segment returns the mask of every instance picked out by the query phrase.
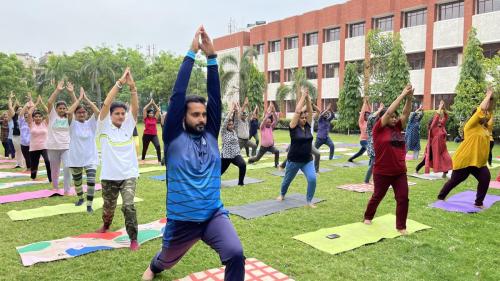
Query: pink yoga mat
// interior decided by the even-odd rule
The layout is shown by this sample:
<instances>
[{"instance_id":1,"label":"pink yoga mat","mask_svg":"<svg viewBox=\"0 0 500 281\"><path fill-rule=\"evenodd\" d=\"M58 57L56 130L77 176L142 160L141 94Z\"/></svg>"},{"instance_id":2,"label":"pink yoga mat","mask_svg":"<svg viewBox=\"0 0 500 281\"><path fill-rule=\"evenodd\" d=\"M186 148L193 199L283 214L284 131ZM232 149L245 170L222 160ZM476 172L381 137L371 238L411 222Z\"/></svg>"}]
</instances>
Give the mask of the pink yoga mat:
<instances>
[{"instance_id":1,"label":"pink yoga mat","mask_svg":"<svg viewBox=\"0 0 500 281\"><path fill-rule=\"evenodd\" d=\"M496 181L490 181L489 187L495 189L500 189L500 182Z\"/></svg>"},{"instance_id":2,"label":"pink yoga mat","mask_svg":"<svg viewBox=\"0 0 500 281\"><path fill-rule=\"evenodd\" d=\"M64 189L53 190L45 189L36 191L19 193L0 196L0 204L30 200L35 199L46 198L54 196L64 196ZM96 184L95 189L96 191L102 189L101 184ZM84 185L82 190L86 191L88 186ZM75 193L75 189L73 187L70 192L73 194Z\"/></svg>"},{"instance_id":3,"label":"pink yoga mat","mask_svg":"<svg viewBox=\"0 0 500 281\"><path fill-rule=\"evenodd\" d=\"M0 163L15 163L16 161L17 160L5 159L0 159Z\"/></svg>"}]
</instances>

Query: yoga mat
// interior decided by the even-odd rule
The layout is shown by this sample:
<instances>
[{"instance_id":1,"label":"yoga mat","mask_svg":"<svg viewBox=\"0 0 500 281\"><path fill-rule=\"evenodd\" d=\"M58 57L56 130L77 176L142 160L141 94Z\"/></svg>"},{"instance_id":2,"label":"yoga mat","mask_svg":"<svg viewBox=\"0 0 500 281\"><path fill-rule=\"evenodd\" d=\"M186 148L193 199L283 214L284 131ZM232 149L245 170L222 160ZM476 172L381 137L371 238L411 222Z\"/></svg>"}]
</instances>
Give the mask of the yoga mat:
<instances>
[{"instance_id":1,"label":"yoga mat","mask_svg":"<svg viewBox=\"0 0 500 281\"><path fill-rule=\"evenodd\" d=\"M252 164L247 164L247 167L246 165L247 170L252 170L266 168L274 168L274 163L270 162L266 163L262 163Z\"/></svg>"},{"instance_id":2,"label":"yoga mat","mask_svg":"<svg viewBox=\"0 0 500 281\"><path fill-rule=\"evenodd\" d=\"M14 163L17 161L13 159L12 160L10 159L0 159L0 163Z\"/></svg>"},{"instance_id":3,"label":"yoga mat","mask_svg":"<svg viewBox=\"0 0 500 281\"><path fill-rule=\"evenodd\" d=\"M361 193L368 192L373 192L374 190L374 186L371 184L361 183L358 183L354 184L349 184L338 186L336 187L339 189L340 189L357 192ZM408 186L412 186L417 184L413 182L408 182Z\"/></svg>"},{"instance_id":4,"label":"yoga mat","mask_svg":"<svg viewBox=\"0 0 500 281\"><path fill-rule=\"evenodd\" d=\"M238 179L233 179L231 180L225 180L221 182L221 187L234 187L238 186ZM248 177L245 177L244 180L244 184L246 185L258 183L262 182L265 180Z\"/></svg>"},{"instance_id":5,"label":"yoga mat","mask_svg":"<svg viewBox=\"0 0 500 281\"><path fill-rule=\"evenodd\" d=\"M22 186L28 186L44 184L48 184L49 182L48 180L38 181L34 181L31 180L27 181L10 182L6 183L0 183L0 189L5 189Z\"/></svg>"},{"instance_id":6,"label":"yoga mat","mask_svg":"<svg viewBox=\"0 0 500 281\"><path fill-rule=\"evenodd\" d=\"M154 160L140 160L139 163L141 165L151 165L155 164L158 165L158 163L157 159L152 159Z\"/></svg>"},{"instance_id":7,"label":"yoga mat","mask_svg":"<svg viewBox=\"0 0 500 281\"><path fill-rule=\"evenodd\" d=\"M246 219L251 219L264 216L291 209L306 206L306 196L301 194L290 194L285 197L285 200L281 201L273 200L267 200L255 202L244 205L239 206L225 207L231 214L237 215ZM324 201L324 199L314 198L312 203L318 203Z\"/></svg>"},{"instance_id":8,"label":"yoga mat","mask_svg":"<svg viewBox=\"0 0 500 281\"><path fill-rule=\"evenodd\" d=\"M341 147L339 148L335 148L334 152L346 152L351 151L353 150L349 148L345 148ZM328 153L331 151L328 149L322 149L318 151L320 151L320 153Z\"/></svg>"},{"instance_id":9,"label":"yoga mat","mask_svg":"<svg viewBox=\"0 0 500 281\"><path fill-rule=\"evenodd\" d=\"M368 166L369 162L369 160L363 160L359 161L349 162L339 163L330 164L337 167L349 168L365 166Z\"/></svg>"},{"instance_id":10,"label":"yoga mat","mask_svg":"<svg viewBox=\"0 0 500 281\"><path fill-rule=\"evenodd\" d=\"M100 250L109 250L121 248L129 248L130 241L124 227L119 230L114 232L102 233L90 233L49 241L43 241L17 247L16 248L21 258L23 266L30 266L37 263L44 262L49 262L59 260L72 258ZM146 224L139 225L138 240L139 244L143 243L162 236L166 220L166 218Z\"/></svg>"},{"instance_id":11,"label":"yoga mat","mask_svg":"<svg viewBox=\"0 0 500 281\"><path fill-rule=\"evenodd\" d=\"M273 175L283 177L285 176L285 171L276 170L269 172ZM320 166L319 171L319 173L323 173L332 171L331 169L325 168L321 168ZM300 169L297 174L298 175L303 175L303 173Z\"/></svg>"},{"instance_id":12,"label":"yoga mat","mask_svg":"<svg viewBox=\"0 0 500 281\"><path fill-rule=\"evenodd\" d=\"M4 170L15 169L16 167L15 163L14 165L0 165L0 170Z\"/></svg>"},{"instance_id":13,"label":"yoga mat","mask_svg":"<svg viewBox=\"0 0 500 281\"><path fill-rule=\"evenodd\" d=\"M54 196L64 196L64 189L53 190L47 189L43 189L45 190L40 190L13 194L5 195L0 196L0 204L30 200L35 199L46 198ZM97 191L102 189L101 184L96 184L95 189ZM69 191L74 194L75 192L74 187ZM86 185L83 185L83 190L86 191Z\"/></svg>"},{"instance_id":14,"label":"yoga mat","mask_svg":"<svg viewBox=\"0 0 500 281\"><path fill-rule=\"evenodd\" d=\"M150 176L149 178L153 180L160 181L166 181L166 175L164 174L165 175Z\"/></svg>"},{"instance_id":15,"label":"yoga mat","mask_svg":"<svg viewBox=\"0 0 500 281\"><path fill-rule=\"evenodd\" d=\"M395 216L391 214L387 214L376 218L372 221L372 225L366 225L362 222L354 223L330 228L326 228L313 232L298 235L293 238L309 245L317 249L333 255L347 251L352 250L367 244L375 243L383 239L395 238L401 235L395 228ZM422 230L429 229L432 227L407 219L407 230L409 234ZM331 234L336 234L341 237L334 239L330 239L326 237Z\"/></svg>"},{"instance_id":16,"label":"yoga mat","mask_svg":"<svg viewBox=\"0 0 500 281\"><path fill-rule=\"evenodd\" d=\"M359 144L347 143L341 143L343 142L338 143L334 142L335 147L341 148L354 147L360 147L360 145Z\"/></svg>"},{"instance_id":17,"label":"yoga mat","mask_svg":"<svg viewBox=\"0 0 500 281\"><path fill-rule=\"evenodd\" d=\"M325 161L330 161L329 156L328 156L324 155L326 156L322 156L321 155L320 160ZM342 158L342 156L334 155L332 158L332 160L334 160Z\"/></svg>"},{"instance_id":18,"label":"yoga mat","mask_svg":"<svg viewBox=\"0 0 500 281\"><path fill-rule=\"evenodd\" d=\"M28 220L37 218L48 217L57 215L77 213L82 213L86 212L86 203L82 204L81 206L77 206L73 203L65 203L67 204L62 204L50 206L45 206L31 209L19 210L12 210L7 212L7 214L13 221ZM100 196L99 198L94 198L92 206L94 210L101 209L103 206L103 200ZM122 200L121 195L117 201L117 205L122 205ZM135 196L134 202L140 202L144 200Z\"/></svg>"},{"instance_id":19,"label":"yoga mat","mask_svg":"<svg viewBox=\"0 0 500 281\"><path fill-rule=\"evenodd\" d=\"M263 156L260 160L260 161L264 161L269 160L269 157ZM248 163L249 158L252 158L250 157L243 157L244 161Z\"/></svg>"},{"instance_id":20,"label":"yoga mat","mask_svg":"<svg viewBox=\"0 0 500 281\"><path fill-rule=\"evenodd\" d=\"M475 213L491 207L495 202L500 201L500 196L494 195L487 195L483 201L484 209L481 209L474 206L474 204L476 197L476 191L466 191L454 195L450 197L445 201L439 200L429 205L430 207L442 209L446 211L454 212L467 213Z\"/></svg>"},{"instance_id":21,"label":"yoga mat","mask_svg":"<svg viewBox=\"0 0 500 281\"><path fill-rule=\"evenodd\" d=\"M149 167L141 167L139 168L139 172L140 174L152 172L161 171L166 171L166 167L164 166L153 166Z\"/></svg>"},{"instance_id":22,"label":"yoga mat","mask_svg":"<svg viewBox=\"0 0 500 281\"><path fill-rule=\"evenodd\" d=\"M0 172L0 179L9 178L29 177L31 176L31 173L27 172L26 173L22 172ZM38 170L37 174L37 178L39 176L45 176L47 175L47 171L45 170ZM62 168L61 171L62 172L63 172Z\"/></svg>"},{"instance_id":23,"label":"yoga mat","mask_svg":"<svg viewBox=\"0 0 500 281\"><path fill-rule=\"evenodd\" d=\"M496 181L490 181L489 187L495 189L500 189L500 182Z\"/></svg>"},{"instance_id":24,"label":"yoga mat","mask_svg":"<svg viewBox=\"0 0 500 281\"><path fill-rule=\"evenodd\" d=\"M492 163L491 167L490 165L488 165L489 169L494 169L500 167L500 163Z\"/></svg>"},{"instance_id":25,"label":"yoga mat","mask_svg":"<svg viewBox=\"0 0 500 281\"><path fill-rule=\"evenodd\" d=\"M432 172L428 174L418 174L414 173L412 174L408 174L408 176L426 180L443 180L442 176L443 174L442 172L438 173L434 173ZM451 178L451 172L449 172L447 176L447 178Z\"/></svg>"},{"instance_id":26,"label":"yoga mat","mask_svg":"<svg viewBox=\"0 0 500 281\"><path fill-rule=\"evenodd\" d=\"M291 279L286 275L273 268L258 260L254 258L247 258L245 262L245 276L244 280L251 281L295 281ZM225 267L219 267L221 268L212 269L201 272L191 274L181 279L174 280L177 281L224 281L224 273Z\"/></svg>"}]
</instances>

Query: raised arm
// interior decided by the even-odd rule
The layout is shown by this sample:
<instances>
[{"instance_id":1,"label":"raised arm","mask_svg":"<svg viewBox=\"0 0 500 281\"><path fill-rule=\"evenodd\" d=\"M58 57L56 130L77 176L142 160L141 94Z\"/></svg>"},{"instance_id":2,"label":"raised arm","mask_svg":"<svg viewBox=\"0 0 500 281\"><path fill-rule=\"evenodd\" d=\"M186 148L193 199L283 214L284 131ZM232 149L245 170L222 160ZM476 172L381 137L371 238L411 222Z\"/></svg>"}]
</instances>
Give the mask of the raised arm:
<instances>
[{"instance_id":1,"label":"raised arm","mask_svg":"<svg viewBox=\"0 0 500 281\"><path fill-rule=\"evenodd\" d=\"M68 92L71 98L72 102L73 103L77 101L77 98L74 91L74 85L70 82L66 82L66 89Z\"/></svg>"},{"instance_id":2,"label":"raised arm","mask_svg":"<svg viewBox=\"0 0 500 281\"><path fill-rule=\"evenodd\" d=\"M406 99L402 114L401 118L400 118L402 125L403 128L406 127L407 122L409 117L410 112L411 113L413 98L413 93L414 89L412 88L411 88L409 93L406 95Z\"/></svg>"},{"instance_id":3,"label":"raised arm","mask_svg":"<svg viewBox=\"0 0 500 281\"><path fill-rule=\"evenodd\" d=\"M185 113L185 105L186 93L196 54L198 52L199 48L200 29L198 29L192 42L191 47L188 53L185 57L180 67L170 100L168 110L168 116L165 122L163 133L163 142L167 145L181 133L183 129L183 121Z\"/></svg>"},{"instance_id":4,"label":"raised arm","mask_svg":"<svg viewBox=\"0 0 500 281\"><path fill-rule=\"evenodd\" d=\"M62 81L59 81L53 93L52 93L47 101L47 105L46 108L48 109L45 109L47 113L50 113L49 109L50 110L52 110L55 100L56 102L57 97L61 91L65 88L64 85L64 80L60 80Z\"/></svg>"},{"instance_id":5,"label":"raised arm","mask_svg":"<svg viewBox=\"0 0 500 281\"><path fill-rule=\"evenodd\" d=\"M74 113L76 109L82 100L83 98L84 92L82 86L80 89L80 95L78 99L74 101L72 105L67 109L67 114L68 122L71 123L73 118Z\"/></svg>"},{"instance_id":6,"label":"raised arm","mask_svg":"<svg viewBox=\"0 0 500 281\"><path fill-rule=\"evenodd\" d=\"M147 113L148 109L152 104L153 103L153 99L151 99L149 103L146 104L143 108L142 115L143 113L143 118L146 118L147 117Z\"/></svg>"},{"instance_id":7,"label":"raised arm","mask_svg":"<svg viewBox=\"0 0 500 281\"><path fill-rule=\"evenodd\" d=\"M232 103L229 111L222 125L221 130L223 133L227 131L227 125L230 120L233 119L235 106L234 103Z\"/></svg>"},{"instance_id":8,"label":"raised arm","mask_svg":"<svg viewBox=\"0 0 500 281\"><path fill-rule=\"evenodd\" d=\"M154 102L152 104L155 109L155 118L157 119L161 117L161 110L159 106L153 101L155 100L151 100Z\"/></svg>"},{"instance_id":9,"label":"raised arm","mask_svg":"<svg viewBox=\"0 0 500 281\"><path fill-rule=\"evenodd\" d=\"M99 118L100 111L98 107L91 101L83 90L83 88L80 89L83 91L83 102L85 102L91 109L96 119Z\"/></svg>"},{"instance_id":10,"label":"raised arm","mask_svg":"<svg viewBox=\"0 0 500 281\"><path fill-rule=\"evenodd\" d=\"M136 123L137 121L139 106L138 93L135 82L132 75L130 68L126 77L126 82L129 87L130 92L131 96L130 103L130 111Z\"/></svg>"},{"instance_id":11,"label":"raised arm","mask_svg":"<svg viewBox=\"0 0 500 281\"><path fill-rule=\"evenodd\" d=\"M48 108L43 101L41 96L39 94L38 99L38 101L37 102L39 107L40 107L46 112L48 113L46 114L50 113ZM45 119L48 121L48 118Z\"/></svg>"},{"instance_id":12,"label":"raised arm","mask_svg":"<svg viewBox=\"0 0 500 281\"><path fill-rule=\"evenodd\" d=\"M386 126L389 122L391 115L396 112L397 109L404 98L411 93L412 87L411 89L411 85L407 85L403 90L401 94L393 101L385 113L381 118L381 123L382 127ZM408 116L411 109L411 101L409 102L409 106L407 109L408 101L407 99L407 104L405 104L405 109L403 110L408 110L407 111ZM406 125L406 119L405 121L404 125L405 123ZM407 115L406 118L408 117Z\"/></svg>"},{"instance_id":13,"label":"raised arm","mask_svg":"<svg viewBox=\"0 0 500 281\"><path fill-rule=\"evenodd\" d=\"M14 94L12 91L9 96L8 103L8 112L7 110L9 121L15 114L15 112L12 100L14 98Z\"/></svg>"},{"instance_id":14,"label":"raised arm","mask_svg":"<svg viewBox=\"0 0 500 281\"><path fill-rule=\"evenodd\" d=\"M217 138L220 130L221 122L221 115L222 105L220 89L219 70L218 72L217 56L215 53L212 41L203 26L201 28L201 43L200 47L207 57L207 90L208 94L207 111L207 120L206 129L208 133L210 133Z\"/></svg>"},{"instance_id":15,"label":"raised arm","mask_svg":"<svg viewBox=\"0 0 500 281\"><path fill-rule=\"evenodd\" d=\"M290 122L290 128L293 129L296 127L300 118L301 113L304 106L305 100L305 94L302 94L300 98L296 105L295 111L293 116ZM297 91L299 92L300 91L300 87Z\"/></svg>"},{"instance_id":16,"label":"raised arm","mask_svg":"<svg viewBox=\"0 0 500 281\"><path fill-rule=\"evenodd\" d=\"M110 106L113 101L120 90L126 82L127 76L129 72L129 68L127 67L124 72L122 76L117 80L115 84L108 93L102 105L102 107L99 116L100 120L103 120L109 115L110 111Z\"/></svg>"},{"instance_id":17,"label":"raised arm","mask_svg":"<svg viewBox=\"0 0 500 281\"><path fill-rule=\"evenodd\" d=\"M306 89L306 94L305 92L306 97L305 101L306 101L307 121L310 125L312 122L312 111L313 113L312 107L312 103L311 99L307 90ZM332 120L333 118L333 113L331 118Z\"/></svg>"}]
</instances>

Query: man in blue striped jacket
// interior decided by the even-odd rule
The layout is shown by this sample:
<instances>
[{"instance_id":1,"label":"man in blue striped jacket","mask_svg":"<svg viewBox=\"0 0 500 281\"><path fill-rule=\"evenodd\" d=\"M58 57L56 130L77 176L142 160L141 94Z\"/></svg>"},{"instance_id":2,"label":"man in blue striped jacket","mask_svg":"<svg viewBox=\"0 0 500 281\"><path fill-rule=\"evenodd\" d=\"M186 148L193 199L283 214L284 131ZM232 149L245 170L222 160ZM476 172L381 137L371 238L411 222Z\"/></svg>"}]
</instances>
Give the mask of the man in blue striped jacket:
<instances>
[{"instance_id":1,"label":"man in blue striped jacket","mask_svg":"<svg viewBox=\"0 0 500 281\"><path fill-rule=\"evenodd\" d=\"M199 27L191 47L180 68L168 109L168 117L164 126L163 136L167 166L167 222L164 232L162 249L153 259L150 265L143 275L143 280L152 280L155 274L174 266L197 241L201 240L217 251L225 267L225 280L239 281L245 278L244 266L245 260L241 243L237 234L220 199L221 173L221 161L217 141L221 123L221 103L220 86L216 56L212 43L203 27ZM197 96L185 96L196 54L200 48L207 57L207 82L208 102L205 106L205 98Z\"/></svg>"}]
</instances>

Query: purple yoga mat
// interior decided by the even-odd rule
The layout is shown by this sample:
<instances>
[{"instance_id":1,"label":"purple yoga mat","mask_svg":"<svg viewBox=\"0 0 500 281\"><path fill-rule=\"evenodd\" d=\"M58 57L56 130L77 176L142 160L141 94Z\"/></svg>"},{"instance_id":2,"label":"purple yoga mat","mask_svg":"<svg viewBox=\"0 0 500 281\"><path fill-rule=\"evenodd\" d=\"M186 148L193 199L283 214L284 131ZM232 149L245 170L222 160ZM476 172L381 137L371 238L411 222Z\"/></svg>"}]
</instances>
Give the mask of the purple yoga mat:
<instances>
[{"instance_id":1,"label":"purple yoga mat","mask_svg":"<svg viewBox=\"0 0 500 281\"><path fill-rule=\"evenodd\" d=\"M483 209L475 208L474 204L476 196L476 191L466 191L454 195L450 197L445 201L437 201L431 204L430 207L439 208L448 211L453 212L470 213L474 213L479 212ZM485 209L490 208L495 202L500 201L500 196L494 195L486 195L486 196L483 202L484 208Z\"/></svg>"},{"instance_id":2,"label":"purple yoga mat","mask_svg":"<svg viewBox=\"0 0 500 281\"><path fill-rule=\"evenodd\" d=\"M61 196L65 193L63 189L54 190L44 189L45 190L40 190L28 192L19 193L0 196L0 204L30 200L35 199L46 198L54 196ZM102 189L101 184L96 184L95 189L96 191ZM75 191L73 187L70 192L74 195ZM82 186L85 192L87 188L86 185Z\"/></svg>"}]
</instances>

